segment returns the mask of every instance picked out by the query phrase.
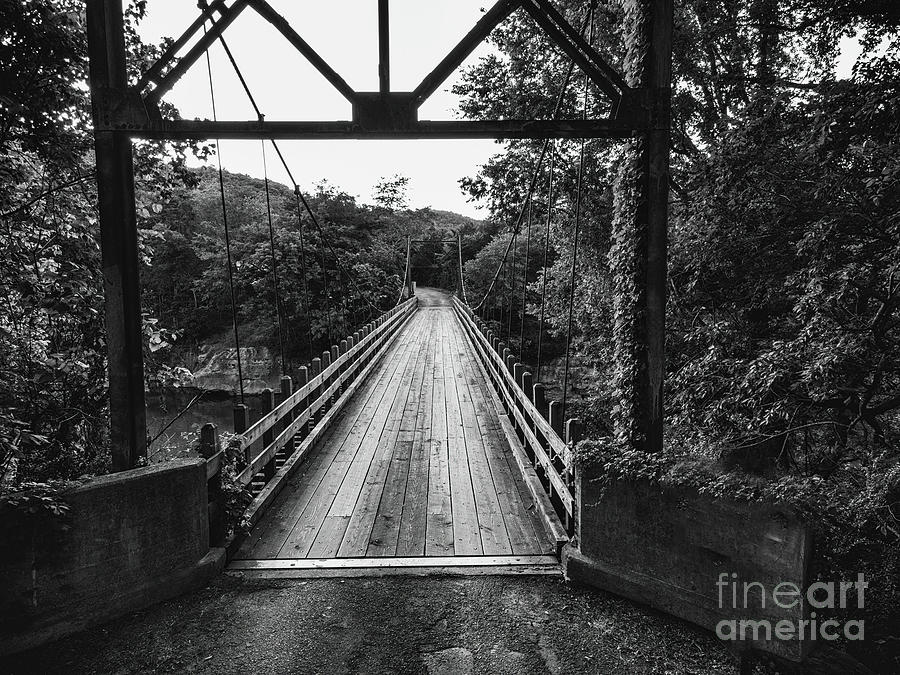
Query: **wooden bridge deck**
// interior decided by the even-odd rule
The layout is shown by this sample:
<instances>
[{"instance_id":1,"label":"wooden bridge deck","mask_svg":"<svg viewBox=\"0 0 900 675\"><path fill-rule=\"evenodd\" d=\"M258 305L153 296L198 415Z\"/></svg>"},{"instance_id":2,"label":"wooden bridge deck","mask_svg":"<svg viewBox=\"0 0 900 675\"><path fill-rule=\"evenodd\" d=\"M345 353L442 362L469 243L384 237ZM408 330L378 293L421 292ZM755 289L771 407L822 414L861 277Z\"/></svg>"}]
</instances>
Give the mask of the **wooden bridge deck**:
<instances>
[{"instance_id":1,"label":"wooden bridge deck","mask_svg":"<svg viewBox=\"0 0 900 675\"><path fill-rule=\"evenodd\" d=\"M556 549L504 434L487 383L445 295L421 288L420 306L376 369L345 408L315 453L289 482L237 553L236 560L478 556L532 556L554 554Z\"/></svg>"}]
</instances>

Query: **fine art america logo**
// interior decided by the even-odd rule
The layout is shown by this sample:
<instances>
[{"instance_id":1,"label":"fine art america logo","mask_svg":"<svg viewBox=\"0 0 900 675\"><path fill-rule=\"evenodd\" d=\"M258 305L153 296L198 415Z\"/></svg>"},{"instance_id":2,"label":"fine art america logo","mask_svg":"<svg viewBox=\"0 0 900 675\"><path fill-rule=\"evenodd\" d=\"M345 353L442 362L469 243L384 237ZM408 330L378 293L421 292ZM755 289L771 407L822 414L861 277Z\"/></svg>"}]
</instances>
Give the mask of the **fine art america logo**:
<instances>
[{"instance_id":1,"label":"fine art america logo","mask_svg":"<svg viewBox=\"0 0 900 675\"><path fill-rule=\"evenodd\" d=\"M857 581L819 582L812 583L804 594L795 583L781 582L770 588L757 581L738 582L736 573L721 573L716 583L719 607L725 615L731 612L742 617L756 609L765 610L767 614L776 614L783 610L795 610L797 619L722 619L716 626L716 635L723 640L836 640L842 637L848 640L864 640L864 620L848 620L842 624L834 619L820 620L815 610L829 609L864 608L864 593L868 585L863 574L858 574ZM804 601L811 607L807 618L800 618Z\"/></svg>"}]
</instances>

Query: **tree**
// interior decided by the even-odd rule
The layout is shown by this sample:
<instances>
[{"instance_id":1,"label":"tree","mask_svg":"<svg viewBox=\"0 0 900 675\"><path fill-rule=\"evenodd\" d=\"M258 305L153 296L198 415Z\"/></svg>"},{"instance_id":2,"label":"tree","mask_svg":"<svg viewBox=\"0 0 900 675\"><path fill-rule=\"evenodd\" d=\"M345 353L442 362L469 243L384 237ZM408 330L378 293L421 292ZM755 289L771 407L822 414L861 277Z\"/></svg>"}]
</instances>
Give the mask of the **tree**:
<instances>
[{"instance_id":1,"label":"tree","mask_svg":"<svg viewBox=\"0 0 900 675\"><path fill-rule=\"evenodd\" d=\"M103 312L87 74L87 56L82 3L74 0L44 0L23 3L3 0L0 5L4 37L0 42L0 236L0 469L5 487L27 480L70 477L105 470L108 459ZM165 195L185 180L184 158L189 146L165 147L157 143L142 143L135 150L142 226ZM126 30L134 72L159 52L156 48L140 44L133 29L144 9L140 1L126 11ZM148 316L144 328L148 348L164 340L165 331Z\"/></svg>"},{"instance_id":2,"label":"tree","mask_svg":"<svg viewBox=\"0 0 900 675\"><path fill-rule=\"evenodd\" d=\"M407 194L409 178L398 174L390 178L381 178L375 187L373 197L377 205L390 210L404 210L408 208Z\"/></svg>"},{"instance_id":3,"label":"tree","mask_svg":"<svg viewBox=\"0 0 900 675\"><path fill-rule=\"evenodd\" d=\"M895 399L900 388L892 369L897 329L894 307L896 233L894 148L898 118L896 84L900 61L895 47L880 55L875 48L887 36L897 36L900 17L892 3L758 0L743 6L698 1L678 4L675 61L673 196L670 236L669 381L667 399L671 439L678 445L686 438L715 454L749 446L755 454L799 448L793 467L828 472L845 459L859 456L859 442L875 453L896 428ZM613 276L618 255L611 239L612 194L609 188L620 160L616 143L593 140L587 144L585 215L575 314L574 347L594 366L607 371L615 360L608 348ZM486 118L549 110L563 82L567 61L558 54L535 60L544 43L529 18L515 15L493 34L498 51L469 69L457 89L466 115ZM512 140L463 187L490 207L494 222L510 227L523 203L540 144ZM556 142L556 186L548 276L547 329L564 327L570 286L565 274L575 188L571 143ZM616 36L624 18L619 4L598 8L599 48L616 64L624 48ZM838 38L861 31L865 50L851 81L833 81ZM593 416L606 419L617 404L601 377L594 390ZM573 25L583 23L584 3L562 3ZM574 88L563 97L564 112L578 111ZM593 111L602 114L599 98L588 96ZM545 193L546 162L537 194ZM531 303L532 318L540 305Z\"/></svg>"}]
</instances>

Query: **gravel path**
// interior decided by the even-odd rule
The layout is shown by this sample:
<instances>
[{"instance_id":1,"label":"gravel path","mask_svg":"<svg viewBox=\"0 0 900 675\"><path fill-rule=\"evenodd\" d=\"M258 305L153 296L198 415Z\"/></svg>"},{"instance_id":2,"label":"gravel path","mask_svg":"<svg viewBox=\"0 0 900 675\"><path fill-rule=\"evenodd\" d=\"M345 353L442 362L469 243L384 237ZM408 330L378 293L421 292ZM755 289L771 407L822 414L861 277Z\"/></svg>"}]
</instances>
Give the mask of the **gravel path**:
<instances>
[{"instance_id":1,"label":"gravel path","mask_svg":"<svg viewBox=\"0 0 900 675\"><path fill-rule=\"evenodd\" d=\"M399 673L458 674L621 673L712 674L737 672L737 660L713 635L624 600L548 577L510 577L338 579L261 581L224 576L202 590L13 658L0 671L12 673Z\"/></svg>"}]
</instances>

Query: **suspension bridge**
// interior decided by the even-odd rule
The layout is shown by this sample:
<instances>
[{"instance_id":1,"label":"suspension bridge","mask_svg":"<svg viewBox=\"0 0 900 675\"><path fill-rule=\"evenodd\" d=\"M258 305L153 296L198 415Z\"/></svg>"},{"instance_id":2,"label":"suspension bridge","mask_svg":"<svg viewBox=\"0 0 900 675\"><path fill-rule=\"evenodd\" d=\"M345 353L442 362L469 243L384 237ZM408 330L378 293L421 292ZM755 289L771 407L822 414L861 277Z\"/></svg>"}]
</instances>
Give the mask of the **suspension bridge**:
<instances>
[{"instance_id":1,"label":"suspension bridge","mask_svg":"<svg viewBox=\"0 0 900 675\"><path fill-rule=\"evenodd\" d=\"M315 445L281 432L286 448L276 439L256 451L245 479L263 462L272 463L271 480L264 483L265 469L257 473L259 493L249 511L251 520L268 501L268 509L236 553L229 568L250 575L303 575L323 570L405 572L431 569L503 567L508 570L556 571L558 548L569 538L553 507L547 486L562 486L564 503L571 504L571 490L547 453L564 445L556 434L530 454L516 435L517 420L511 419L502 401L514 395L505 375L512 375L473 346L470 332L478 330L462 303L435 289L419 289L417 295L375 329L388 335L381 356L340 411L320 410L312 435L323 429ZM250 438L298 413L295 399L287 399L249 431ZM553 481L543 485L539 473L552 472ZM340 356L336 372L349 363ZM526 408L516 402L518 415Z\"/></svg>"},{"instance_id":2,"label":"suspension bridge","mask_svg":"<svg viewBox=\"0 0 900 675\"><path fill-rule=\"evenodd\" d=\"M628 0L625 75L609 64L595 43L596 0L588 0L572 25L551 0L497 0L412 91L395 92L390 85L389 1L378 0L378 92L355 91L266 0L200 0L198 18L136 78L126 59L122 0L86 1L105 306L113 473L70 491L72 527L56 533L62 544L38 566L34 522L26 523L12 559L18 598L28 598L29 623L16 649L201 586L226 565L233 575L262 578L445 574L562 574L576 578L712 629L727 614L713 583L725 571L773 586L788 579L804 589L812 535L796 515L776 504L737 504L623 479L602 493L590 470L574 461L582 424L568 413L573 300L582 289L578 259L585 184L585 138L625 140L614 248L626 261L613 287L617 406L616 441L647 454L661 451L673 0ZM228 441L212 423L202 426L196 459L148 467L139 253L132 140L234 139L260 140L281 373L279 389L264 391L262 414L252 421L245 402L228 203L220 152L218 177L239 388ZM282 139L361 139L518 138L544 141L509 229L509 243L481 298L467 293L461 236L456 236L455 290L416 288L411 275L411 240L406 241L406 263L392 307L374 305L305 198L278 143ZM515 11L526 14L569 63L549 117L436 121L418 119L421 106L493 30ZM245 12L253 12L276 29L352 106L350 120L268 121L226 40L226 30ZM288 369L283 334L293 317L284 315L274 241L269 172L270 147L294 188L304 312L310 312L304 231L315 230L325 299L344 308L354 326L327 325L328 348L302 366ZM567 157L556 145L561 138L576 141L577 180L565 314L565 358L559 400L549 400L545 348L546 274L528 280L530 255L540 256L545 271L555 193L547 180L547 221L535 224L532 205L542 175ZM180 78L205 56L213 119L180 120L160 103ZM257 116L252 120L219 120L209 48L219 43ZM540 287L537 358L522 355L525 309L501 289ZM242 515L243 533L228 535L226 521L236 483L253 497ZM805 657L803 643L754 639L753 646L797 661ZM772 619L803 620L805 608L763 607ZM525 261L516 260L523 237Z\"/></svg>"},{"instance_id":3,"label":"suspension bridge","mask_svg":"<svg viewBox=\"0 0 900 675\"><path fill-rule=\"evenodd\" d=\"M245 574L293 573L325 567L496 566L553 571L560 548L577 531L578 511L571 449L581 425L566 418L571 345L571 305L578 286L577 267L585 139L645 136L649 153L646 182L651 228L665 228L665 210L654 207L665 190L667 146L667 93L671 22L652 27L646 82L634 87L607 62L595 46L595 2L587 2L575 28L549 0L497 0L412 92L395 92L391 87L389 0L378 0L378 92L356 92L266 0L200 0L198 17L131 86L125 71L121 3L116 0L90 0L87 8L109 336L112 437L116 469L128 469L147 453L137 272L131 139L260 139L271 252L271 277L283 374L279 391L265 391L263 416L251 423L244 396L230 225L220 150L217 159L240 399L234 410L234 438L222 449L212 424L202 429L200 450L208 460L211 542L219 544L223 536L221 467L237 461L239 481L255 494L246 516L251 535L233 552L231 566ZM531 138L544 140L505 252L483 297L470 306L465 287L461 238L457 237L457 286L452 296L433 289L412 293L409 240L399 301L387 311L372 304L330 242L326 231L300 189L277 141L302 138L436 138ZM544 118L438 122L419 119L418 109L498 25L514 12L526 13L569 62L551 115ZM548 401L540 377L544 329L539 330L536 378L512 349L522 345L525 312L497 289L528 284L529 257L541 234L533 234L532 199L542 176L561 158L555 139L575 139L579 146L566 352L561 401ZM329 349L288 376L283 336L291 317L283 317L272 223L268 145L294 187L305 312L309 311L303 229L311 224L318 238L327 302L344 304L358 323L352 335L338 336L328 324ZM352 105L352 120L268 122L225 37L228 27L248 10L269 23ZM212 120L182 120L161 114L160 103L179 79L205 56ZM219 44L257 117L252 121L220 120L217 113L215 80L208 49ZM662 366L653 357L661 309L648 292L646 360L651 376ZM648 438L656 438L659 377L648 378ZM554 193L550 180L542 259L546 268ZM525 262L515 260L520 237L527 241ZM671 16L671 4L660 1L655 17ZM651 246L645 253L650 266L663 264ZM606 103L589 106L589 89ZM340 282L328 289L329 266ZM577 100L574 116L563 102Z\"/></svg>"}]
</instances>

